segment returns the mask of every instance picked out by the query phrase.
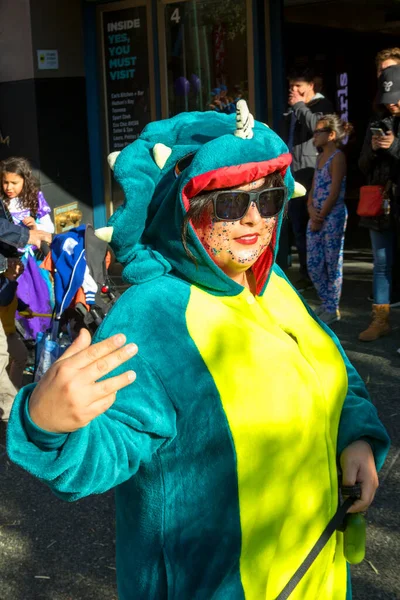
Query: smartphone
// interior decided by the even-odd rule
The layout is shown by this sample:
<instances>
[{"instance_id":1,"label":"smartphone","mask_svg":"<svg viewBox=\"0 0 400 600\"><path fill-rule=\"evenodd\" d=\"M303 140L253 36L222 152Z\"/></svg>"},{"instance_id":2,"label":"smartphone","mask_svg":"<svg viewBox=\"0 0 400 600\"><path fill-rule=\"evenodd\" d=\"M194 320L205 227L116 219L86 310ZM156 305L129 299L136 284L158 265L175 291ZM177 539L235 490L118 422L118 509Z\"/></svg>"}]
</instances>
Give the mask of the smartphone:
<instances>
[{"instance_id":1,"label":"smartphone","mask_svg":"<svg viewBox=\"0 0 400 600\"><path fill-rule=\"evenodd\" d=\"M372 127L370 128L372 135L383 137L385 136L385 133L383 129L379 128Z\"/></svg>"}]
</instances>

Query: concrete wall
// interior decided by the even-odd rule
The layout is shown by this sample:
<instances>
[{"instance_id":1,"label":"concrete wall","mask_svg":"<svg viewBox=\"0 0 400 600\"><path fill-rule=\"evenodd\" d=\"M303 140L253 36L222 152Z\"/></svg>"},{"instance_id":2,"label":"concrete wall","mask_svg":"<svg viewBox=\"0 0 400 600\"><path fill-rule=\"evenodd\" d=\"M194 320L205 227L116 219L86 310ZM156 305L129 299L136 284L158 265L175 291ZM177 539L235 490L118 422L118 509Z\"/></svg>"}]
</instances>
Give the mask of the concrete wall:
<instances>
[{"instance_id":1,"label":"concrete wall","mask_svg":"<svg viewBox=\"0 0 400 600\"><path fill-rule=\"evenodd\" d=\"M84 77L82 10L81 0L31 0L32 43L34 55L34 76L39 79L45 78ZM37 60L37 50L58 50L59 70L39 70Z\"/></svg>"},{"instance_id":2,"label":"concrete wall","mask_svg":"<svg viewBox=\"0 0 400 600\"><path fill-rule=\"evenodd\" d=\"M9 145L0 143L0 160L10 155L25 156L32 164L38 175L44 195L52 208L78 200L86 222L92 222L92 206L86 104L86 93L84 63L82 6L81 0L3 0L0 5L0 128L3 138L9 137ZM59 66L57 70L38 70L37 50L58 50Z\"/></svg>"},{"instance_id":3,"label":"concrete wall","mask_svg":"<svg viewBox=\"0 0 400 600\"><path fill-rule=\"evenodd\" d=\"M34 70L30 16L30 0L7 1L3 0L0 4L0 130L2 138L0 145L0 160L12 155L21 155L26 156L37 166L39 162L39 153L38 136L36 120L36 101L33 76Z\"/></svg>"},{"instance_id":4,"label":"concrete wall","mask_svg":"<svg viewBox=\"0 0 400 600\"><path fill-rule=\"evenodd\" d=\"M3 0L0 4L0 83L5 82L25 80L32 78L34 72L32 50L32 41L30 19L30 0Z\"/></svg>"}]
</instances>

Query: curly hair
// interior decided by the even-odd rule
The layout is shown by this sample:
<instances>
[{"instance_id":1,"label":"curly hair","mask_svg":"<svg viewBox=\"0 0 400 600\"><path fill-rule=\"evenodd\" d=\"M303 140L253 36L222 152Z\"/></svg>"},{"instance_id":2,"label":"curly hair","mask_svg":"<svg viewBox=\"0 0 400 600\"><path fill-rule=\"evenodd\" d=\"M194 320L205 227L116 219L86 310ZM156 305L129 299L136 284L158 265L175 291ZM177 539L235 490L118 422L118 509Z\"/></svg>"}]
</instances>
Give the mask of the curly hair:
<instances>
[{"instance_id":1,"label":"curly hair","mask_svg":"<svg viewBox=\"0 0 400 600\"><path fill-rule=\"evenodd\" d=\"M337 147L342 147L344 139L352 133L353 129L353 125L350 123L342 120L338 115L334 114L328 114L320 117L317 122L326 124L326 126L331 132L335 132L336 136L334 141Z\"/></svg>"},{"instance_id":2,"label":"curly hair","mask_svg":"<svg viewBox=\"0 0 400 600\"><path fill-rule=\"evenodd\" d=\"M38 202L39 182L32 172L30 164L25 158L19 157L11 157L0 162L0 179L2 180L4 173L14 173L21 177L24 181L23 189L19 197L20 204L25 209L29 209L32 217L36 219L38 208ZM0 193L1 199L7 202L8 200L4 193L3 187L1 185Z\"/></svg>"},{"instance_id":3,"label":"curly hair","mask_svg":"<svg viewBox=\"0 0 400 600\"><path fill-rule=\"evenodd\" d=\"M394 47L392 48L384 49L377 53L376 57L375 58L375 63L378 70L380 66L384 61L391 59L395 61L396 63L400 64L400 48L398 47Z\"/></svg>"}]
</instances>

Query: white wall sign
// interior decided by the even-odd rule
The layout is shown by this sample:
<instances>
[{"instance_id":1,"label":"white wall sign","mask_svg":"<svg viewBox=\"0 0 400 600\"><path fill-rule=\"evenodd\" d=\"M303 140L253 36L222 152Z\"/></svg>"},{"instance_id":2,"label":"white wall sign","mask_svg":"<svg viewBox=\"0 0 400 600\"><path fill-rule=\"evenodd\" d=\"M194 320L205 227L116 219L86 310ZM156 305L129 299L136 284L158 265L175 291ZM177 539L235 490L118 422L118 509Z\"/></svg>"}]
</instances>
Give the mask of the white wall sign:
<instances>
[{"instance_id":1,"label":"white wall sign","mask_svg":"<svg viewBox=\"0 0 400 600\"><path fill-rule=\"evenodd\" d=\"M59 68L58 55L58 50L37 50L38 68L40 70L56 70Z\"/></svg>"}]
</instances>

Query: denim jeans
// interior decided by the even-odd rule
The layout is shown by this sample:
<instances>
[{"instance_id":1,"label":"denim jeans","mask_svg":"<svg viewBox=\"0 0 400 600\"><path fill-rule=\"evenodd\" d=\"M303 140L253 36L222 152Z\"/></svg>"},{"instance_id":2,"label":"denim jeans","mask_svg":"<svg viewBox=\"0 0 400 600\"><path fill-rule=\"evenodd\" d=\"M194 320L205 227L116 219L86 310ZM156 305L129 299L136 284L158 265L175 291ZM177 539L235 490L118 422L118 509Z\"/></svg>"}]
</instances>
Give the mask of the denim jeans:
<instances>
[{"instance_id":1,"label":"denim jeans","mask_svg":"<svg viewBox=\"0 0 400 600\"><path fill-rule=\"evenodd\" d=\"M375 304L389 304L391 297L392 275L392 269L394 253L394 232L390 230L386 231L377 231L370 229L370 233L373 255L373 295Z\"/></svg>"}]
</instances>

